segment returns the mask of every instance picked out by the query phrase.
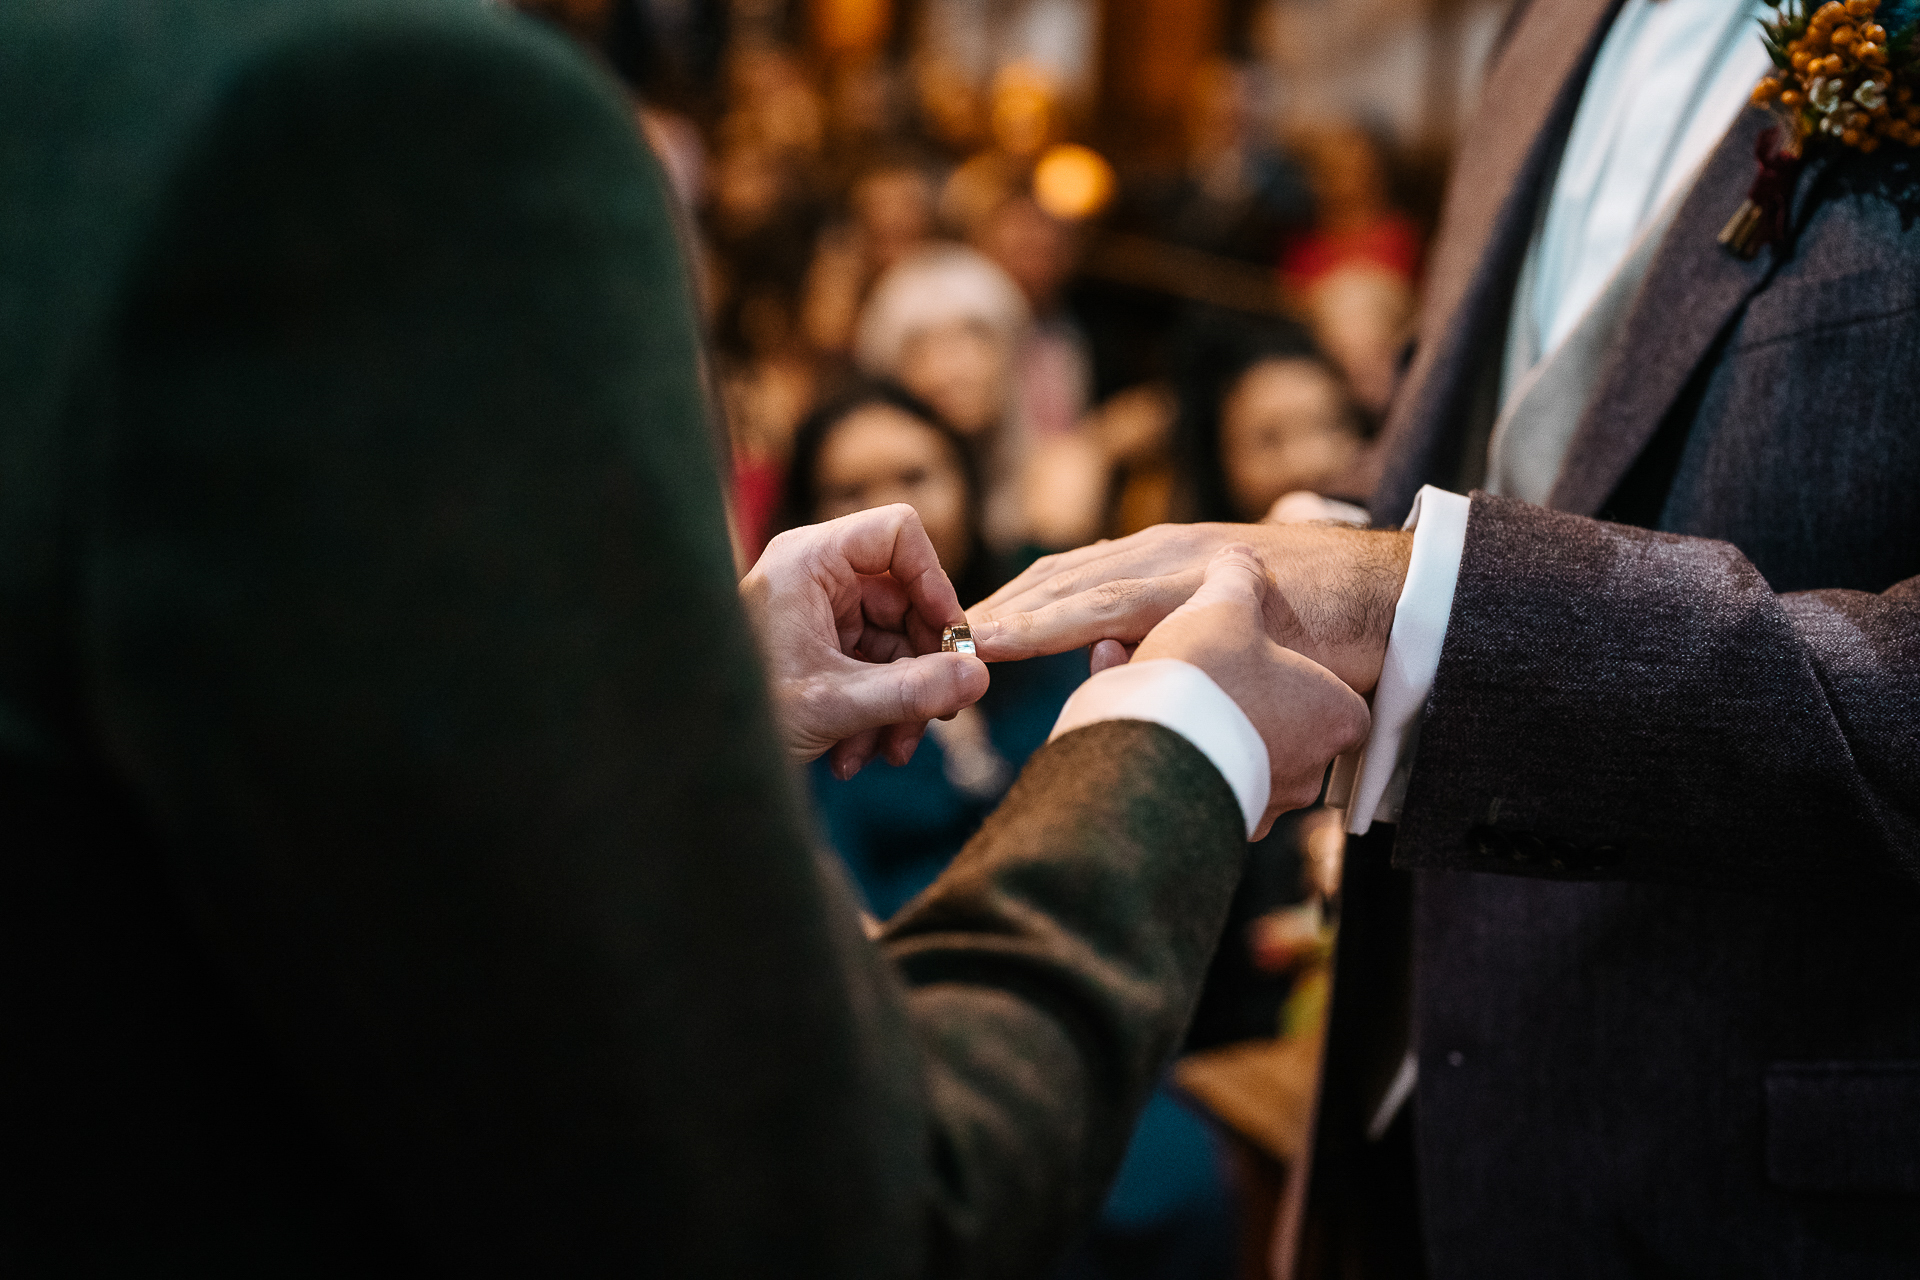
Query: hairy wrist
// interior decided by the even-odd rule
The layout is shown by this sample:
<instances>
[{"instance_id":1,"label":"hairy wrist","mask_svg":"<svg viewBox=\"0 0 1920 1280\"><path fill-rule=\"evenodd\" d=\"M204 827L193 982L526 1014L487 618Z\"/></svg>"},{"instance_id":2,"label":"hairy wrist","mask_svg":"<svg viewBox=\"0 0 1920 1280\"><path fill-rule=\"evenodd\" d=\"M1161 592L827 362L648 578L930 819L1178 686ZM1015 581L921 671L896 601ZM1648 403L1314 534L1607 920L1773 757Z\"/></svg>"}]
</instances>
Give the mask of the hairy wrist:
<instances>
[{"instance_id":1,"label":"hairy wrist","mask_svg":"<svg viewBox=\"0 0 1920 1280\"><path fill-rule=\"evenodd\" d=\"M1278 528L1281 545L1271 564L1279 590L1279 605L1268 610L1275 638L1329 668L1358 693L1369 694L1378 682L1396 609L1411 561L1413 534L1315 525Z\"/></svg>"}]
</instances>

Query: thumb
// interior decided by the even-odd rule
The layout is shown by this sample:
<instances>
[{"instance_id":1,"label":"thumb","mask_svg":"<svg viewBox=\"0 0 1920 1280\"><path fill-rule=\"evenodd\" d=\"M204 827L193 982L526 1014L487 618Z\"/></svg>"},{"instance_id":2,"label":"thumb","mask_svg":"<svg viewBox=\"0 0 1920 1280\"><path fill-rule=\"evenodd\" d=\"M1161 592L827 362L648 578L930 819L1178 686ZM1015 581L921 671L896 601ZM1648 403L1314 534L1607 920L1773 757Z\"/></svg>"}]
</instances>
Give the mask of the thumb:
<instances>
[{"instance_id":1,"label":"thumb","mask_svg":"<svg viewBox=\"0 0 1920 1280\"><path fill-rule=\"evenodd\" d=\"M1270 586L1270 580L1265 566L1253 548L1245 544L1231 544L1217 551L1207 566L1202 584L1182 607L1183 612L1223 604L1239 606L1259 614Z\"/></svg>"},{"instance_id":2,"label":"thumb","mask_svg":"<svg viewBox=\"0 0 1920 1280\"><path fill-rule=\"evenodd\" d=\"M887 664L848 663L834 684L839 737L887 725L922 722L951 715L975 702L984 694L990 681L985 663L976 657L957 653L933 653L915 657L903 657Z\"/></svg>"}]
</instances>

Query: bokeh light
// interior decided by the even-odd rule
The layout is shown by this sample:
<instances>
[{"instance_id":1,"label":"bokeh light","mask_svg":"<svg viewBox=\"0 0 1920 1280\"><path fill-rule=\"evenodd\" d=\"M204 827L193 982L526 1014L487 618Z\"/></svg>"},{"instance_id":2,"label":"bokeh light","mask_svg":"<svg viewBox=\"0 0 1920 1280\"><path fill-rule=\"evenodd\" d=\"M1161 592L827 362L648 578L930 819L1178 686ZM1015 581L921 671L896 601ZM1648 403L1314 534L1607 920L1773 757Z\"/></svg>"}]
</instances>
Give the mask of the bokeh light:
<instances>
[{"instance_id":1,"label":"bokeh light","mask_svg":"<svg viewBox=\"0 0 1920 1280\"><path fill-rule=\"evenodd\" d=\"M1035 167L1033 179L1034 200L1049 214L1065 221L1080 221L1098 214L1111 200L1116 188L1115 171L1105 158L1087 146L1069 143L1053 146L1043 153Z\"/></svg>"}]
</instances>

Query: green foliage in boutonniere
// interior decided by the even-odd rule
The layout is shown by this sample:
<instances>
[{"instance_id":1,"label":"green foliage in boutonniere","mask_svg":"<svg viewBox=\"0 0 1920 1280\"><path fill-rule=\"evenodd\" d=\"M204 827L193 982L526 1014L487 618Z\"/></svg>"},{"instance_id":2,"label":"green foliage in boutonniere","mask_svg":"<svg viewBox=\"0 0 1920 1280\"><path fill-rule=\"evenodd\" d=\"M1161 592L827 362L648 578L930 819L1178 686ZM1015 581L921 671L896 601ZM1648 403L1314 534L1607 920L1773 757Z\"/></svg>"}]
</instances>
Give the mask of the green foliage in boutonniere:
<instances>
[{"instance_id":1,"label":"green foliage in boutonniere","mask_svg":"<svg viewBox=\"0 0 1920 1280\"><path fill-rule=\"evenodd\" d=\"M1770 109L1782 123L1781 153L1797 157L1809 139L1829 138L1866 154L1875 151L1883 141L1920 146L1920 102L1914 101L1920 85L1920 4L1913 0L1830 0L1809 11L1809 0L1775 0L1773 19L1762 21L1765 43L1776 67L1753 91L1752 103Z\"/></svg>"}]
</instances>

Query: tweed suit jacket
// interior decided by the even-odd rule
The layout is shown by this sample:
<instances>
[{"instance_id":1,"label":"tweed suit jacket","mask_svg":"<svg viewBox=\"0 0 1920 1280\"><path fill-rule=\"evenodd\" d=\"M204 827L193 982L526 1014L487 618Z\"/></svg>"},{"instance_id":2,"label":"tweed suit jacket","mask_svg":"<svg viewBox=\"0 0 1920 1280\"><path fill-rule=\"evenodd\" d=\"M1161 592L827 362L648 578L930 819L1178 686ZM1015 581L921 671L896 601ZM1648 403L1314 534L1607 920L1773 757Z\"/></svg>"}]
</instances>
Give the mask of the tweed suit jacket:
<instances>
[{"instance_id":1,"label":"tweed suit jacket","mask_svg":"<svg viewBox=\"0 0 1920 1280\"><path fill-rule=\"evenodd\" d=\"M1474 493L1456 596L1398 831L1361 845L1341 949L1315 1177L1345 1177L1392 1039L1393 975L1409 966L1418 1073L1416 1151L1428 1265L1442 1277L1861 1276L1920 1275L1920 510L1920 173L1906 154L1812 159L1793 193L1790 238L1746 262L1716 245L1716 234L1746 194L1763 113L1748 111L1714 152L1654 259L1544 507ZM1516 275L1589 67L1615 7L1606 0L1531 0L1511 17L1462 148L1439 235L1415 354L1388 423L1374 518L1396 523L1425 482L1467 490L1484 460L1488 414Z\"/></svg>"},{"instance_id":2,"label":"tweed suit jacket","mask_svg":"<svg viewBox=\"0 0 1920 1280\"><path fill-rule=\"evenodd\" d=\"M1043 1272L1076 1220L1090 1215L1188 1015L1238 874L1245 834L1229 787L1190 744L1156 725L1095 725L1045 747L947 876L868 943L844 880L818 855L741 615L721 513L692 317L662 182L617 91L557 40L492 5L435 0L18 0L0 7L0 1067L0 1272L10 1275L1020 1276Z\"/></svg>"}]
</instances>

